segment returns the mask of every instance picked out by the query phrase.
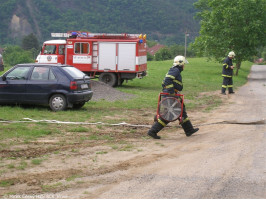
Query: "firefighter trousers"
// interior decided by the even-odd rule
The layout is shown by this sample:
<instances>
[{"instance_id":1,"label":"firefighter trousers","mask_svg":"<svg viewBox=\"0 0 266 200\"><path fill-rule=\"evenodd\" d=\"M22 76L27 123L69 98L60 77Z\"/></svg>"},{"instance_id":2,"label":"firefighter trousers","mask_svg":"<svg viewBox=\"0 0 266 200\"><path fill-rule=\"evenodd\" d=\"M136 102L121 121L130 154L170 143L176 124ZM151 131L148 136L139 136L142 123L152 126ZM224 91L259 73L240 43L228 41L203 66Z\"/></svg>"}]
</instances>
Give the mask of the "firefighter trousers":
<instances>
[{"instance_id":1,"label":"firefighter trousers","mask_svg":"<svg viewBox=\"0 0 266 200\"><path fill-rule=\"evenodd\" d=\"M156 117L155 122L156 124L157 122L161 124L162 126L160 130L158 130L158 132L166 126L169 122L165 120L160 117L157 119ZM182 119L181 124L182 124L187 121L189 120L187 114L185 106L185 104L183 104L183 108Z\"/></svg>"},{"instance_id":2,"label":"firefighter trousers","mask_svg":"<svg viewBox=\"0 0 266 200\"><path fill-rule=\"evenodd\" d=\"M157 120L157 115L154 120L155 121L153 125L149 131L148 130L148 135L154 138L155 139L160 139L161 137L156 134L163 129L163 128L170 122L166 121L160 117ZM185 105L183 105L183 113L182 118L181 125L184 130L187 137L191 136L193 134L199 130L200 129L196 128L194 130L193 126L188 118L185 107Z\"/></svg>"},{"instance_id":3,"label":"firefighter trousers","mask_svg":"<svg viewBox=\"0 0 266 200\"><path fill-rule=\"evenodd\" d=\"M233 81L232 77L223 77L222 92L223 93L225 93L227 87L228 87L229 93L233 93Z\"/></svg>"}]
</instances>

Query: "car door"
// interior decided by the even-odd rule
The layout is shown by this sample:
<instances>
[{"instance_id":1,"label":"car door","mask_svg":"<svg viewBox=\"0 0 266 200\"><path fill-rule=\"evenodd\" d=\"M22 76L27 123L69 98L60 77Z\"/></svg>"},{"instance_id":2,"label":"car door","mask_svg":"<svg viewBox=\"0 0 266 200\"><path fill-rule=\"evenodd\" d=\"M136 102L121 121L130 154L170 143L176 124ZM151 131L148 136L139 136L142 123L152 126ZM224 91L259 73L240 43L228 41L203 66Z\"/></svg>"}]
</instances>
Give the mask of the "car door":
<instances>
[{"instance_id":1,"label":"car door","mask_svg":"<svg viewBox=\"0 0 266 200\"><path fill-rule=\"evenodd\" d=\"M33 69L28 81L26 85L26 101L28 102L43 103L47 103L49 97L51 93L57 89L57 81L56 77L53 72L51 67L45 66L35 66Z\"/></svg>"},{"instance_id":2,"label":"car door","mask_svg":"<svg viewBox=\"0 0 266 200\"><path fill-rule=\"evenodd\" d=\"M1 80L0 83L0 101L8 103L21 102L25 99L26 85L26 84L30 70L31 70L31 66L18 66L20 67L16 67L3 76L5 76L5 80Z\"/></svg>"}]
</instances>

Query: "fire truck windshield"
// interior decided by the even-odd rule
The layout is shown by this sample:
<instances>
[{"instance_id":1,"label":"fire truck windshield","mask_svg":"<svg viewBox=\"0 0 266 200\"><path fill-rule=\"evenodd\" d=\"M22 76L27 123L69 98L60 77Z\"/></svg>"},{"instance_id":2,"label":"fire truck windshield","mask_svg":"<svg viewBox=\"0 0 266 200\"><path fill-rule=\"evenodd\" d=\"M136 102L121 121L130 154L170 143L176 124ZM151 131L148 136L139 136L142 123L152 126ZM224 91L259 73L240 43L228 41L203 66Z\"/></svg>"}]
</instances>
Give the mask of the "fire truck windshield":
<instances>
[{"instance_id":1,"label":"fire truck windshield","mask_svg":"<svg viewBox=\"0 0 266 200\"><path fill-rule=\"evenodd\" d=\"M45 45L44 52L42 53L47 54L56 54L56 45Z\"/></svg>"}]
</instances>

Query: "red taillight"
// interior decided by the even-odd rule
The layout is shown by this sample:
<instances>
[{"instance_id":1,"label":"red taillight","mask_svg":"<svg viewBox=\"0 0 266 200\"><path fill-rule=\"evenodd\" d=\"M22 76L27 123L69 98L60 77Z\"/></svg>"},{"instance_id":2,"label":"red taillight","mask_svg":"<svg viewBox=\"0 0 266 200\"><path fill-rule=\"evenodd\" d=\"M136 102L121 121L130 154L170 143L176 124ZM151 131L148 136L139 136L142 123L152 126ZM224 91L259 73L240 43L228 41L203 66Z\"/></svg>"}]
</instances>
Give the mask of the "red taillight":
<instances>
[{"instance_id":1,"label":"red taillight","mask_svg":"<svg viewBox=\"0 0 266 200\"><path fill-rule=\"evenodd\" d=\"M73 81L71 81L70 84L70 89L73 90L77 90L77 82Z\"/></svg>"}]
</instances>

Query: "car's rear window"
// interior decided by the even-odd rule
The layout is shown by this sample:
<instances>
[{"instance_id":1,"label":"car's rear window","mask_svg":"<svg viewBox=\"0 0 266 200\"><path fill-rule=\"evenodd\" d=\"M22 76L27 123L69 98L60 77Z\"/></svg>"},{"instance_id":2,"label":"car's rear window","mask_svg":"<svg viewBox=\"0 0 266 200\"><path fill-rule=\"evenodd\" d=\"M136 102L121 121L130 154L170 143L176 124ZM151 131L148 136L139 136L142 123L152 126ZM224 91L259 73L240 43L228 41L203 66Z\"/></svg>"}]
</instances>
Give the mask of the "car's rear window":
<instances>
[{"instance_id":1,"label":"car's rear window","mask_svg":"<svg viewBox=\"0 0 266 200\"><path fill-rule=\"evenodd\" d=\"M77 79L83 78L85 74L79 70L74 67L63 67L63 71L64 70L70 75L74 78Z\"/></svg>"}]
</instances>

